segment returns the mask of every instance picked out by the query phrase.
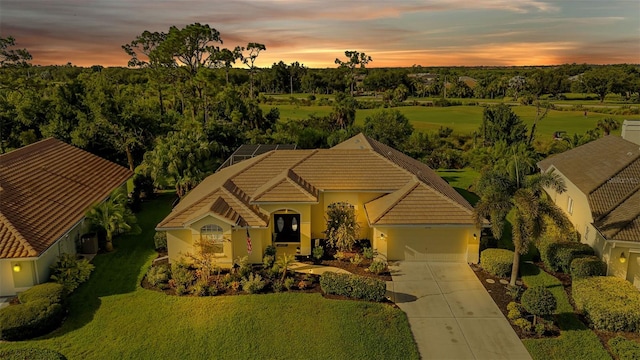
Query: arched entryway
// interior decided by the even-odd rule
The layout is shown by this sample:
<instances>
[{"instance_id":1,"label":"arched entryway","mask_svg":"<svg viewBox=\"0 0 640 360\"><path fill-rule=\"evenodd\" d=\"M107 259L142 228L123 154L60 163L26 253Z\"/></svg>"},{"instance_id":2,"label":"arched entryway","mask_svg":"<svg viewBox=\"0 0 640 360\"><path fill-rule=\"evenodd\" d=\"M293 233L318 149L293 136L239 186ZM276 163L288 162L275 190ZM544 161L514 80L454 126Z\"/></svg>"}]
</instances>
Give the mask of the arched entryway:
<instances>
[{"instance_id":1,"label":"arched entryway","mask_svg":"<svg viewBox=\"0 0 640 360\"><path fill-rule=\"evenodd\" d=\"M294 211L288 209L285 209L274 212L272 215L272 229L273 237L272 239L274 244L300 244L300 225L301 223L300 214Z\"/></svg>"}]
</instances>

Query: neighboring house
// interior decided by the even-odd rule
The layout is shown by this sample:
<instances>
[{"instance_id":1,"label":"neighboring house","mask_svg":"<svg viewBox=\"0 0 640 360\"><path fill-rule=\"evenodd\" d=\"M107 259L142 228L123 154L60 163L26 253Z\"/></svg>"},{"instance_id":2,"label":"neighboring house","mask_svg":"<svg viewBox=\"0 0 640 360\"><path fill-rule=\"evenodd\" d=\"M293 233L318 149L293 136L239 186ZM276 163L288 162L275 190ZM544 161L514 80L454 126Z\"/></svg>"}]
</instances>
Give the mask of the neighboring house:
<instances>
[{"instance_id":1,"label":"neighboring house","mask_svg":"<svg viewBox=\"0 0 640 360\"><path fill-rule=\"evenodd\" d=\"M332 203L341 202L350 204L355 208L361 229L359 237L370 240L374 249L382 256L390 260L419 260L477 262L479 245L471 205L428 166L392 148L360 134L330 149L302 150L275 150L221 169L207 178L187 195L157 227L157 231L167 231L169 261L175 261L188 252L194 253L194 242L211 242L211 250L218 254L218 266L231 266L234 259L247 255L247 233L251 239L252 251L248 259L254 263L261 263L264 249L269 245L275 245L278 253L309 255L324 237L326 208Z\"/></svg>"},{"instance_id":2,"label":"neighboring house","mask_svg":"<svg viewBox=\"0 0 640 360\"><path fill-rule=\"evenodd\" d=\"M113 190L124 184L131 174L128 169L55 139L49 138L0 156L0 296L10 296L49 279L49 267L61 253L75 253L81 236L86 230L84 215L91 206L106 199Z\"/></svg>"},{"instance_id":3,"label":"neighboring house","mask_svg":"<svg viewBox=\"0 0 640 360\"><path fill-rule=\"evenodd\" d=\"M598 254L608 264L608 274L628 280L640 289L640 145L616 136L610 135L551 157L537 164L545 172L554 171L560 175L566 183L567 191L561 194L549 190L550 195L555 202L566 214L582 237L581 241L592 246Z\"/></svg>"}]
</instances>

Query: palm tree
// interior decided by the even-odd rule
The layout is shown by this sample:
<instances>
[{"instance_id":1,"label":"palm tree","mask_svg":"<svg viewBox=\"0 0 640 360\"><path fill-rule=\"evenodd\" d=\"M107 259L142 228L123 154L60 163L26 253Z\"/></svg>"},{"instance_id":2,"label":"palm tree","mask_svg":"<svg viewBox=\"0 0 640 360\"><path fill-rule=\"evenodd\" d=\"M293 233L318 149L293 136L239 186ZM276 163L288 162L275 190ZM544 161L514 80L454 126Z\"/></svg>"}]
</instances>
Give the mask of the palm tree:
<instances>
[{"instance_id":1,"label":"palm tree","mask_svg":"<svg viewBox=\"0 0 640 360\"><path fill-rule=\"evenodd\" d=\"M285 253L281 257L276 263L281 270L283 275L282 276L283 283L285 279L289 268L295 262L295 258L294 255L289 255Z\"/></svg>"},{"instance_id":2,"label":"palm tree","mask_svg":"<svg viewBox=\"0 0 640 360\"><path fill-rule=\"evenodd\" d=\"M127 198L123 191L116 190L106 201L96 205L86 214L86 218L94 228L102 230L106 233L106 251L113 251L113 237L120 234L127 233L135 233L141 230L137 225L135 216L126 205Z\"/></svg>"},{"instance_id":3,"label":"palm tree","mask_svg":"<svg viewBox=\"0 0 640 360\"><path fill-rule=\"evenodd\" d=\"M620 127L620 123L614 119L610 117L609 117L601 119L597 123L595 128L600 129L604 132L604 136L609 136L611 131L616 130Z\"/></svg>"},{"instance_id":4,"label":"palm tree","mask_svg":"<svg viewBox=\"0 0 640 360\"><path fill-rule=\"evenodd\" d=\"M569 230L570 226L563 213L545 194L544 188L551 188L559 192L565 191L565 185L562 179L555 173L545 173L525 176L521 179L510 174L493 170L484 174L479 181L478 188L481 197L475 208L474 215L479 227L486 217L491 220L491 229L494 237L500 238L508 214L512 212L513 217L512 226L512 238L514 246L514 256L510 284L515 285L519 269L520 256L527 252L531 243L537 241L544 229L545 219L549 219L563 230Z\"/></svg>"}]
</instances>

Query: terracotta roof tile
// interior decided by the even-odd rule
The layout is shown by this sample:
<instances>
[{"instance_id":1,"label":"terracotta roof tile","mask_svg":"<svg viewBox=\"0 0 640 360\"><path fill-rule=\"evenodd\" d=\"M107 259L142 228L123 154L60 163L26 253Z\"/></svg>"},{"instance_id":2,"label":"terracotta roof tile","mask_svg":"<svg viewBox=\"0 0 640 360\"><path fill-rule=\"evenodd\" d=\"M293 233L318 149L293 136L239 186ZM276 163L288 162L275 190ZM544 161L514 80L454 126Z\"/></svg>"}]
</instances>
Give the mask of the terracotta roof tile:
<instances>
[{"instance_id":1,"label":"terracotta roof tile","mask_svg":"<svg viewBox=\"0 0 640 360\"><path fill-rule=\"evenodd\" d=\"M84 217L85 212L95 203L103 200L116 188L124 183L132 175L128 169L55 139L50 138L0 156L0 258L33 257L39 255Z\"/></svg>"}]
</instances>

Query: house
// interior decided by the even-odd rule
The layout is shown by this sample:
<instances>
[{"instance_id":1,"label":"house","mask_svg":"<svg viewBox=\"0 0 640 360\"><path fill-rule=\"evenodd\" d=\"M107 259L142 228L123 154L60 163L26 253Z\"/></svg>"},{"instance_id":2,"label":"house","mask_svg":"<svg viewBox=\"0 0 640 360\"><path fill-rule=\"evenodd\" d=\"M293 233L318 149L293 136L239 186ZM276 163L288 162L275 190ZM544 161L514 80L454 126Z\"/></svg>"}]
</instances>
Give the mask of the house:
<instances>
[{"instance_id":1,"label":"house","mask_svg":"<svg viewBox=\"0 0 640 360\"><path fill-rule=\"evenodd\" d=\"M543 172L554 171L560 175L567 187L567 191L560 194L552 190L548 191L552 199L566 214L580 234L582 242L589 244L608 266L608 275L625 278L640 289L640 145L617 136L610 135L546 159L537 164Z\"/></svg>"},{"instance_id":2,"label":"house","mask_svg":"<svg viewBox=\"0 0 640 360\"><path fill-rule=\"evenodd\" d=\"M128 169L55 139L49 138L0 156L0 296L11 296L49 279L49 267L61 253L75 253L81 236L87 231L83 220L87 210L93 205L104 200L115 189L124 184L131 174Z\"/></svg>"},{"instance_id":3,"label":"house","mask_svg":"<svg viewBox=\"0 0 640 360\"><path fill-rule=\"evenodd\" d=\"M350 204L355 210L361 227L359 237L370 240L373 247L380 255L390 260L416 260L478 262L479 243L471 205L447 183L426 165L366 136L359 134L329 149L303 150L274 150L221 169L207 178L189 193L155 229L167 233L168 253L170 261L175 261L188 252L194 252L194 243L209 242L220 266L231 266L234 259L248 255L251 262L260 264L265 247L274 244L278 253L310 255L313 247L322 243L326 226L325 213L330 204L340 202ZM247 236L252 241L249 255Z\"/></svg>"}]
</instances>

